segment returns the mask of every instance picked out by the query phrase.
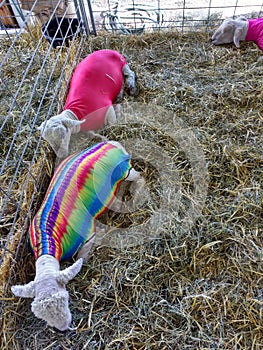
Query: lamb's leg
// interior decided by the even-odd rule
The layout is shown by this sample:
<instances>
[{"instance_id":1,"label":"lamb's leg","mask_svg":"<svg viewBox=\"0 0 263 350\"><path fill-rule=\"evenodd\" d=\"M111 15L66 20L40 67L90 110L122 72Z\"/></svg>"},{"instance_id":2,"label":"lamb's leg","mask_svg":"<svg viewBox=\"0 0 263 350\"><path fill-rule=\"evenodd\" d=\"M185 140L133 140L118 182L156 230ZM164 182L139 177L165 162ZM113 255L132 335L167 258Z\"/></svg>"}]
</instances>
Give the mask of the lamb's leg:
<instances>
[{"instance_id":1,"label":"lamb's leg","mask_svg":"<svg viewBox=\"0 0 263 350\"><path fill-rule=\"evenodd\" d=\"M127 86L127 90L128 94L133 95L134 95L136 91L135 80L135 74L130 68L128 64L126 64L123 68L122 72L124 77L126 88Z\"/></svg>"},{"instance_id":2,"label":"lamb's leg","mask_svg":"<svg viewBox=\"0 0 263 350\"><path fill-rule=\"evenodd\" d=\"M132 182L141 180L142 179L143 179L140 173L133 168L132 167L129 171L129 173L125 180L126 181L132 181Z\"/></svg>"},{"instance_id":3,"label":"lamb's leg","mask_svg":"<svg viewBox=\"0 0 263 350\"><path fill-rule=\"evenodd\" d=\"M112 125L116 124L116 114L113 106L110 106L107 111L106 114L105 121L105 125Z\"/></svg>"},{"instance_id":4,"label":"lamb's leg","mask_svg":"<svg viewBox=\"0 0 263 350\"><path fill-rule=\"evenodd\" d=\"M117 119L120 119L121 115L121 104L117 103L119 104L114 104L113 106L115 113Z\"/></svg>"},{"instance_id":5,"label":"lamb's leg","mask_svg":"<svg viewBox=\"0 0 263 350\"><path fill-rule=\"evenodd\" d=\"M96 232L94 232L89 238L87 242L84 244L80 250L77 255L77 259L82 258L85 260L87 260L87 258L91 250L95 240L96 234Z\"/></svg>"},{"instance_id":6,"label":"lamb's leg","mask_svg":"<svg viewBox=\"0 0 263 350\"><path fill-rule=\"evenodd\" d=\"M116 98L114 102L114 104L118 104L122 102L124 93L124 84L122 84L122 86L121 90Z\"/></svg>"},{"instance_id":7,"label":"lamb's leg","mask_svg":"<svg viewBox=\"0 0 263 350\"><path fill-rule=\"evenodd\" d=\"M104 237L107 233L105 228L103 227L101 227L97 226L101 223L97 222L96 227L96 231L89 237L87 242L83 245L77 255L77 259L82 258L86 261L87 261L89 256L96 239L96 246L98 246L100 244Z\"/></svg>"},{"instance_id":8,"label":"lamb's leg","mask_svg":"<svg viewBox=\"0 0 263 350\"><path fill-rule=\"evenodd\" d=\"M131 168L128 173L127 178L126 176L125 181L130 181L132 182L130 186L130 192L133 196L133 199L127 203L121 201L116 198L111 207L111 209L122 212L129 211L134 211L139 206L143 205L144 202L150 198L150 195L148 190L146 186L146 183L144 179L140 173L133 168ZM119 142L115 141L107 141L112 144L116 147L122 149L123 153L128 155L129 154L126 150Z\"/></svg>"},{"instance_id":9,"label":"lamb's leg","mask_svg":"<svg viewBox=\"0 0 263 350\"><path fill-rule=\"evenodd\" d=\"M134 168L130 168L129 174L120 188L118 198L117 196L112 204L111 203L110 209L119 212L132 212L136 211L140 207L142 207L145 202L150 199L150 194L146 186L146 182L139 172L137 172ZM122 201L120 196L127 190L127 186L125 186L125 182L131 182L129 187L129 191L133 198L127 201Z\"/></svg>"},{"instance_id":10,"label":"lamb's leg","mask_svg":"<svg viewBox=\"0 0 263 350\"><path fill-rule=\"evenodd\" d=\"M101 138L102 141L108 141L106 137L100 134L90 130L91 131L87 131L85 132L86 134L91 140L96 137Z\"/></svg>"},{"instance_id":11,"label":"lamb's leg","mask_svg":"<svg viewBox=\"0 0 263 350\"><path fill-rule=\"evenodd\" d=\"M145 185L145 181L143 177L135 169L131 168L128 175L124 181L120 186L118 190L118 194L110 205L109 209L113 210L112 211L124 213L127 212L132 212L138 209L138 207L142 206L145 201L149 198L149 194L148 190ZM123 201L123 197L128 189L131 194L133 198L127 201ZM110 142L115 144L119 144L116 142ZM131 182L131 184L127 184L127 182Z\"/></svg>"},{"instance_id":12,"label":"lamb's leg","mask_svg":"<svg viewBox=\"0 0 263 350\"><path fill-rule=\"evenodd\" d=\"M149 190L146 185L146 182L142 175L133 168L131 168L128 177L124 180L127 181L131 181L130 189L129 190L133 197L132 200L132 204L133 210L135 210L143 206L146 201L150 200L150 194Z\"/></svg>"}]
</instances>

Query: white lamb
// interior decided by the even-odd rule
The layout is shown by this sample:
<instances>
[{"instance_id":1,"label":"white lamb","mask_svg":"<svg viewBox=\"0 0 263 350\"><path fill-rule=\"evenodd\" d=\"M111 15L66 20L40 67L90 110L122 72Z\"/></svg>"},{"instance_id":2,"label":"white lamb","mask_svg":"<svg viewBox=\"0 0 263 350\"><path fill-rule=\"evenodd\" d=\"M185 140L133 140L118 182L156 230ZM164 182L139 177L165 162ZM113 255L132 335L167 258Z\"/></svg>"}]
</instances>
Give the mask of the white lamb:
<instances>
[{"instance_id":1,"label":"white lamb","mask_svg":"<svg viewBox=\"0 0 263 350\"><path fill-rule=\"evenodd\" d=\"M263 50L263 18L252 19L248 20L245 17L241 16L236 19L225 19L218 29L215 32L212 37L212 43L215 45L225 44L234 42L235 45L238 49L240 46L240 41L252 41L256 43L261 50Z\"/></svg>"},{"instance_id":2,"label":"white lamb","mask_svg":"<svg viewBox=\"0 0 263 350\"><path fill-rule=\"evenodd\" d=\"M74 134L83 131L89 132L90 136L101 136L93 132L102 129L105 125L115 124L119 113L120 105L118 105L122 97L125 84L127 92L131 95L135 93L135 74L130 68L125 58L119 52L112 50L98 50L89 55L77 65L72 77L64 109L60 114L52 117L48 120L44 122L38 127L44 139L48 141L56 154L59 158L63 158L67 156L71 134Z\"/></svg>"},{"instance_id":3,"label":"white lamb","mask_svg":"<svg viewBox=\"0 0 263 350\"><path fill-rule=\"evenodd\" d=\"M61 331L69 330L72 318L68 304L69 300L69 295L65 287L68 282L75 277L82 267L83 260L89 252L95 236L95 220L111 205L114 200L117 189L122 181L134 181L133 189L136 197L141 191L145 182L138 172L132 168L129 154L118 142L110 141L97 144L79 153L70 156L62 161L54 174L42 204L30 226L30 242L36 262L36 271L35 280L25 285L17 285L11 287L12 292L17 296L21 297L34 298L31 308L36 317L46 321L48 325L56 328ZM60 272L60 260L69 259L79 250L78 260L71 266Z\"/></svg>"}]
</instances>

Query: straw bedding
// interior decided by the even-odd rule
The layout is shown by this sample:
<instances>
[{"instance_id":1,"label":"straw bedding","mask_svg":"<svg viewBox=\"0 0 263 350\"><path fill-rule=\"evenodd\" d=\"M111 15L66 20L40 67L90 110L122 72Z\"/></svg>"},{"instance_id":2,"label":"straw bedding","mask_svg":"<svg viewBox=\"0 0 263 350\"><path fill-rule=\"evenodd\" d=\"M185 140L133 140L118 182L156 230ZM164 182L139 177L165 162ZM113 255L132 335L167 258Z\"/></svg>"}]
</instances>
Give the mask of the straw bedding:
<instances>
[{"instance_id":1,"label":"straw bedding","mask_svg":"<svg viewBox=\"0 0 263 350\"><path fill-rule=\"evenodd\" d=\"M54 350L115 349L261 349L263 345L263 298L262 175L263 157L262 150L262 79L263 73L261 53L253 43L244 43L239 51L232 46L212 47L206 34L192 33L181 35L171 31L134 37L100 36L88 39L83 48L83 56L96 49L109 48L118 50L126 55L137 75L138 94L134 97L126 98L123 103L123 114L120 124L103 131L108 137L127 142L127 147L136 150L140 147L143 157L136 153L133 158L135 168L142 171L147 183L149 195L145 204L133 213L109 213L102 218L101 223L108 226L110 234L97 245L80 273L68 286L74 323L78 328L65 334L54 332L30 312L30 300L20 300L9 295L3 315L2 349L50 349ZM30 251L26 247L15 277L10 283L24 283L34 278L34 264ZM184 143L184 135L191 137ZM133 233L138 241L130 238ZM87 146L91 142L82 139ZM129 192L124 193L129 200Z\"/></svg>"}]
</instances>

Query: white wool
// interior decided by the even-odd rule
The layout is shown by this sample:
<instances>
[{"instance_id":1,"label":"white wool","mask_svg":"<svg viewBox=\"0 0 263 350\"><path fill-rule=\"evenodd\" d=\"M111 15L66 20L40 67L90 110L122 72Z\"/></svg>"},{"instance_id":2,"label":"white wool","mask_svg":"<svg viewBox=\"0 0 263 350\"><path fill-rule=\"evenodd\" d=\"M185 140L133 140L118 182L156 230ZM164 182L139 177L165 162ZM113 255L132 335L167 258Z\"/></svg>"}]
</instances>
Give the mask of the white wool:
<instances>
[{"instance_id":1,"label":"white wool","mask_svg":"<svg viewBox=\"0 0 263 350\"><path fill-rule=\"evenodd\" d=\"M36 264L36 271L35 282L41 281L47 277L52 277L50 276L56 277L58 273L60 268L59 263L57 259L50 255L42 255L37 259Z\"/></svg>"},{"instance_id":2,"label":"white wool","mask_svg":"<svg viewBox=\"0 0 263 350\"><path fill-rule=\"evenodd\" d=\"M240 46L240 41L245 40L248 29L248 21L245 17L241 16L236 19L226 18L223 22L219 27L214 33L211 39L214 45L218 45L230 43L234 42L235 45L238 49Z\"/></svg>"},{"instance_id":3,"label":"white wool","mask_svg":"<svg viewBox=\"0 0 263 350\"><path fill-rule=\"evenodd\" d=\"M63 331L70 328L71 319L71 315L68 303L69 303L69 296L65 286L67 282L75 277L82 267L83 259L79 259L72 265L64 270L60 271L60 265L56 258L50 255L43 255L36 260L36 275L34 281L22 286L12 286L11 289L14 294L21 297L29 297L34 299L31 305L32 312L39 318L47 322L48 325Z\"/></svg>"}]
</instances>

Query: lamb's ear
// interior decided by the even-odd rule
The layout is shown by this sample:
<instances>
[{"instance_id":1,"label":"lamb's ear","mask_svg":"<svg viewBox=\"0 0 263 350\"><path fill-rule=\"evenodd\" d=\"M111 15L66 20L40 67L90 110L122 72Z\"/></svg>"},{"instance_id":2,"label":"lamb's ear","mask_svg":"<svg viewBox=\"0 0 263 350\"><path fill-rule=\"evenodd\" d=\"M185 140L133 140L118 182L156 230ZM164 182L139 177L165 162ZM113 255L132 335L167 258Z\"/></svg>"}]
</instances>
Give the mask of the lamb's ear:
<instances>
[{"instance_id":1,"label":"lamb's ear","mask_svg":"<svg viewBox=\"0 0 263 350\"><path fill-rule=\"evenodd\" d=\"M236 28L234 34L233 41L234 43L237 48L240 48L240 41L242 36L243 30L243 28Z\"/></svg>"},{"instance_id":2,"label":"lamb's ear","mask_svg":"<svg viewBox=\"0 0 263 350\"><path fill-rule=\"evenodd\" d=\"M57 281L62 284L66 284L78 274L81 269L83 263L83 259L81 258L80 258L71 266L59 272L57 277Z\"/></svg>"},{"instance_id":3,"label":"lamb's ear","mask_svg":"<svg viewBox=\"0 0 263 350\"><path fill-rule=\"evenodd\" d=\"M230 26L228 25L232 26L234 21L232 18L226 18L222 23L221 25L225 25L228 26L226 25Z\"/></svg>"},{"instance_id":4,"label":"lamb's ear","mask_svg":"<svg viewBox=\"0 0 263 350\"><path fill-rule=\"evenodd\" d=\"M232 32L233 30L234 27L235 29L235 25L234 20L230 19L226 19L224 23L223 32L225 33Z\"/></svg>"},{"instance_id":5,"label":"lamb's ear","mask_svg":"<svg viewBox=\"0 0 263 350\"><path fill-rule=\"evenodd\" d=\"M13 294L19 297L32 298L34 298L35 294L35 283L36 282L32 281L27 284L23 285L15 285L11 287L11 292L12 290Z\"/></svg>"}]
</instances>

